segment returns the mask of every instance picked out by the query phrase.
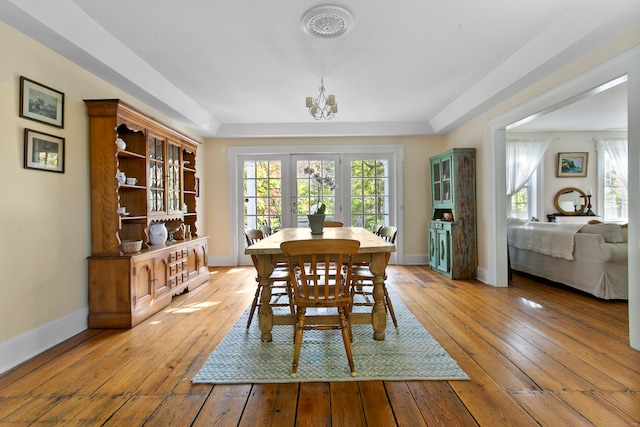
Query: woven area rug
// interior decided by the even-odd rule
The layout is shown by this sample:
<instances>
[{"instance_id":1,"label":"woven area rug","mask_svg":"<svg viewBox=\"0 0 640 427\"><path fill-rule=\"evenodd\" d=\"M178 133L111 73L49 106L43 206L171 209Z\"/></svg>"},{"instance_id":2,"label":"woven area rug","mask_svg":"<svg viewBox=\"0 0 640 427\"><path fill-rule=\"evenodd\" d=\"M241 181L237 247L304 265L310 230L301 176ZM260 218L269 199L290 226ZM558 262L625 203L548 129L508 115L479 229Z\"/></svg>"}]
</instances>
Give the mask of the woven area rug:
<instances>
[{"instance_id":1,"label":"woven area rug","mask_svg":"<svg viewBox=\"0 0 640 427\"><path fill-rule=\"evenodd\" d=\"M399 326L396 330L388 314L385 341L374 341L372 325L353 325L353 355L357 376L351 377L340 331L305 331L296 379L290 376L293 353L293 325L273 326L273 342L262 342L256 314L249 329L246 329L248 310L240 318L210 356L192 382L197 383L231 384L242 383L265 383L388 380L469 380L468 376L430 334L422 326L403 303L397 294L388 286ZM360 307L365 310L371 307Z\"/></svg>"}]
</instances>

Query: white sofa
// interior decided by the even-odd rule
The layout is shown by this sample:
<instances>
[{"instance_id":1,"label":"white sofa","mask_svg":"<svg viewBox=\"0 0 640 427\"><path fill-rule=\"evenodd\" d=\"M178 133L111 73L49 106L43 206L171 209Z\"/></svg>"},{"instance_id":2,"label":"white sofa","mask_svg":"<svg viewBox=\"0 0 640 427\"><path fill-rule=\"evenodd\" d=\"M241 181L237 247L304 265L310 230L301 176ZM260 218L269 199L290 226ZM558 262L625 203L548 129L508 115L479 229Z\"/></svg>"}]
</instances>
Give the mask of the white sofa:
<instances>
[{"instance_id":1,"label":"white sofa","mask_svg":"<svg viewBox=\"0 0 640 427\"><path fill-rule=\"evenodd\" d=\"M552 234L554 225L545 225L550 223L542 223L535 225L518 220L508 222L508 238L511 269L540 277L578 289L603 299L628 299L628 244L627 229L616 224L590 224L582 226L573 236L572 260L563 258L557 254L553 256L542 253L537 249L530 250L518 241L517 236L529 233L536 233L540 241L540 229L547 230Z\"/></svg>"}]
</instances>

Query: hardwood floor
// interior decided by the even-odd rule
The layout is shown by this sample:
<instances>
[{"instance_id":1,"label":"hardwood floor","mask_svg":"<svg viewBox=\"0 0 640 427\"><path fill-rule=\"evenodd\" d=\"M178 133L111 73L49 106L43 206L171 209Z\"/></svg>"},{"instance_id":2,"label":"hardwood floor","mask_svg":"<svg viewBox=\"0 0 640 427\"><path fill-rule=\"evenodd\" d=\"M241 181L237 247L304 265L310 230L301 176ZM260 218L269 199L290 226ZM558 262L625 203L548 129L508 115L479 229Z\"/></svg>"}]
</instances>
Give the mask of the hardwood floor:
<instances>
[{"instance_id":1,"label":"hardwood floor","mask_svg":"<svg viewBox=\"0 0 640 427\"><path fill-rule=\"evenodd\" d=\"M218 343L250 303L255 289L253 266L211 268L210 284L174 298L172 305L131 330L88 330L0 376L0 426L47 425L94 426L263 426L393 426L495 426L506 425L529 426L640 426L640 353L628 347L627 302L604 301L560 288L542 284L515 274L510 288L494 288L475 281L451 281L422 266L390 266L388 285L393 287L417 318L471 377L471 381L429 381L227 385L193 385L189 382Z\"/></svg>"}]
</instances>

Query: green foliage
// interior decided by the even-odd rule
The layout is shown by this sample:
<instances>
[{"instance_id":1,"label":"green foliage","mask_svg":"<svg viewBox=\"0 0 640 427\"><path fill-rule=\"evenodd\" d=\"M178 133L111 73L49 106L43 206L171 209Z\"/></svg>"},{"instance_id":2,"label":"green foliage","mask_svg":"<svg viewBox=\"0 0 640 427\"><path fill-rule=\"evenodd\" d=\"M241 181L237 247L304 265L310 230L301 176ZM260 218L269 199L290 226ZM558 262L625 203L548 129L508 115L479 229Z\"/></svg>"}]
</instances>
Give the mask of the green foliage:
<instances>
[{"instance_id":1,"label":"green foliage","mask_svg":"<svg viewBox=\"0 0 640 427\"><path fill-rule=\"evenodd\" d=\"M528 198L528 188L529 187L525 186L516 193L511 196L511 216L513 217L525 219L528 217L528 208L527 204Z\"/></svg>"}]
</instances>

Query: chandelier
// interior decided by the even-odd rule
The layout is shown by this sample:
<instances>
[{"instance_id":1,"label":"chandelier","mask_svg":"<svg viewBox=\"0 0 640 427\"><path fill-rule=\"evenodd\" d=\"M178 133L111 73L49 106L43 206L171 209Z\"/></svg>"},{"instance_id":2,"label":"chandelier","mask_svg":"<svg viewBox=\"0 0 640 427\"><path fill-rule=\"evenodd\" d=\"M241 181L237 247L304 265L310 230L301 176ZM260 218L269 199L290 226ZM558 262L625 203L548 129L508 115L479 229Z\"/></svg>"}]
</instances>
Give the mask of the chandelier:
<instances>
[{"instance_id":1,"label":"chandelier","mask_svg":"<svg viewBox=\"0 0 640 427\"><path fill-rule=\"evenodd\" d=\"M323 83L323 79L321 79L321 85L319 89L319 93L318 98L306 97L306 107L311 115L316 120L324 119L329 120L335 117L339 107L335 101L335 95L325 95L325 88Z\"/></svg>"}]
</instances>

